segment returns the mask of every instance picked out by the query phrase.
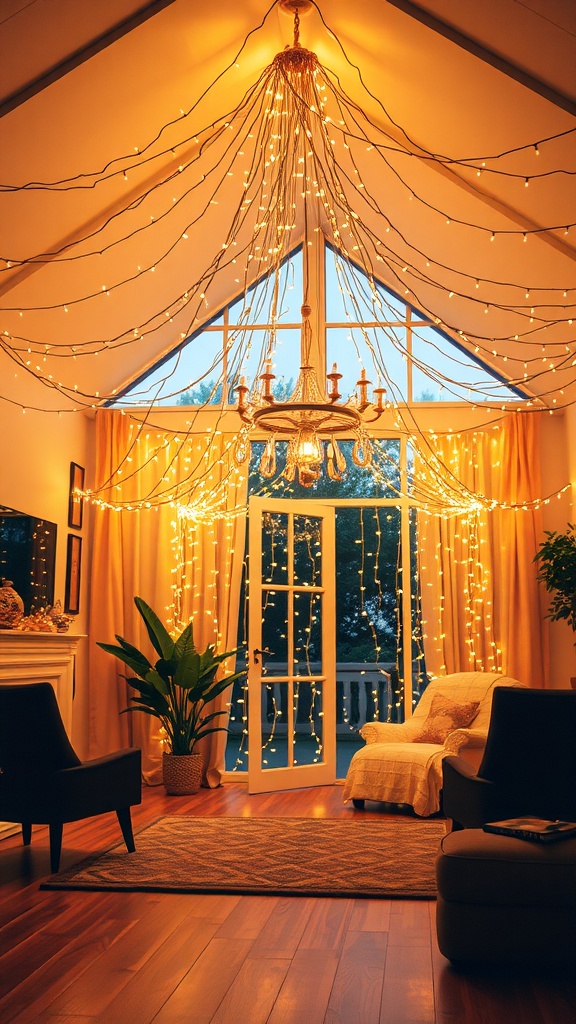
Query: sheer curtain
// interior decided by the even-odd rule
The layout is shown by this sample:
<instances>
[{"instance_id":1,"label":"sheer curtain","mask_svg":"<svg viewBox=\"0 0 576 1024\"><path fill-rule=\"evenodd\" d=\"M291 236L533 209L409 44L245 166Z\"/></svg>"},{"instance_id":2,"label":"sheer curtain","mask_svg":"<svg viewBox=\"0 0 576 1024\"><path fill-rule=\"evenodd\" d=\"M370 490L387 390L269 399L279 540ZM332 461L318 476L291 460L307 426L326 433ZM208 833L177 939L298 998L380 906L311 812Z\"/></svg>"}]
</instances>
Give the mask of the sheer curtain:
<instances>
[{"instance_id":1,"label":"sheer curtain","mask_svg":"<svg viewBox=\"0 0 576 1024\"><path fill-rule=\"evenodd\" d=\"M548 686L542 636L542 618L534 560L541 536L541 516L536 500L540 495L540 415L515 413L490 428L436 439L432 460L416 465L416 478L434 499L418 513L419 572L421 589L424 643L427 671L434 675L470 670L503 672L531 686ZM442 466L445 507L438 485L438 466ZM470 509L472 494L481 494L487 500ZM453 511L449 504L457 500L460 491L460 511Z\"/></svg>"},{"instance_id":2,"label":"sheer curtain","mask_svg":"<svg viewBox=\"0 0 576 1024\"><path fill-rule=\"evenodd\" d=\"M135 419L116 411L98 411L96 423L96 496L90 596L90 669L89 674L91 755L95 756L132 743L142 748L144 779L151 784L160 783L162 744L157 721L142 713L122 714L133 692L122 677L123 665L96 646L96 641L113 642L116 633L153 654L147 634L133 600L135 596L143 597L170 629L181 629L192 617L195 643L200 650L213 643L219 652L236 648L245 529L245 513L215 519L206 514L211 494L220 493L220 508L233 513L245 504L245 482L239 474L229 476L230 438L220 433L182 437L174 432L141 426ZM223 769L226 734L218 732L204 739L205 776L209 786L218 786ZM191 518L180 518L175 504L168 499L177 493L179 505L187 505ZM231 693L224 692L212 709L225 708ZM233 670L233 659L223 667L228 672Z\"/></svg>"}]
</instances>

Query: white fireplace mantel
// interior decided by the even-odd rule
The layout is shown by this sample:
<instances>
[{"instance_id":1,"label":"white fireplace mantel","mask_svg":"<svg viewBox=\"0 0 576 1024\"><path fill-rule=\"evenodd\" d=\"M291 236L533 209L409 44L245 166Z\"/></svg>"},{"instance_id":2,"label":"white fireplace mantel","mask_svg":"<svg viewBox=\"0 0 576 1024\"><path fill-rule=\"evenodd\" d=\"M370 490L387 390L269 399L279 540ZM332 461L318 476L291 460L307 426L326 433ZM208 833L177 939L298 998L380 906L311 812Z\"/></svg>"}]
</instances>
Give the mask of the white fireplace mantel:
<instances>
[{"instance_id":1,"label":"white fireplace mantel","mask_svg":"<svg viewBox=\"0 0 576 1024\"><path fill-rule=\"evenodd\" d=\"M79 642L85 637L81 635L66 633L50 633L13 630L0 630L0 682L23 683L42 682L46 681L51 683L55 690L62 717L67 733L71 736L72 720L72 705L74 693L74 674L75 656Z\"/></svg>"}]
</instances>

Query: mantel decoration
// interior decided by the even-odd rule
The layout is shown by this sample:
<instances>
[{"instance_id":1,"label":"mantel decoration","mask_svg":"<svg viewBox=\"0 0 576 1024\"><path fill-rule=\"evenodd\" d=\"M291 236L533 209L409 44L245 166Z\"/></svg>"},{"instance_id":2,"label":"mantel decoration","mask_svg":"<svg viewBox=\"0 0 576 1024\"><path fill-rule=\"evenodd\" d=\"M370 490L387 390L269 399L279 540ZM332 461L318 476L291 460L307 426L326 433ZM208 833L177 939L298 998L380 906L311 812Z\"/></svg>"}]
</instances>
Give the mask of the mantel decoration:
<instances>
[{"instance_id":1,"label":"mantel decoration","mask_svg":"<svg viewBox=\"0 0 576 1024\"><path fill-rule=\"evenodd\" d=\"M136 675L125 679L139 693L131 699L135 705L123 710L127 712L138 711L158 719L166 733L168 750L163 753L163 781L168 794L193 794L200 789L203 770L203 755L195 750L198 740L217 731L227 731L225 726L215 724L217 719L227 714L225 710L206 712L206 707L245 673L240 672L215 679L220 665L234 655L235 651L216 654L213 646L209 646L202 652L198 652L194 644L192 621L188 624L176 639L171 636L156 614L142 598L135 597L134 602L145 624L151 643L159 657L154 666L145 655L122 637L116 635L119 646L98 642L98 646L126 664Z\"/></svg>"},{"instance_id":2,"label":"mantel decoration","mask_svg":"<svg viewBox=\"0 0 576 1024\"><path fill-rule=\"evenodd\" d=\"M61 600L57 600L53 607L45 607L22 618L19 624L18 629L25 632L46 633L63 633L67 632L72 621L71 617L63 612Z\"/></svg>"},{"instance_id":3,"label":"mantel decoration","mask_svg":"<svg viewBox=\"0 0 576 1024\"><path fill-rule=\"evenodd\" d=\"M547 617L554 621L564 619L576 634L576 524L568 524L567 529L563 534L553 531L545 531L546 540L542 542L534 560L540 563L537 579L545 584L546 589L553 594Z\"/></svg>"},{"instance_id":4,"label":"mantel decoration","mask_svg":"<svg viewBox=\"0 0 576 1024\"><path fill-rule=\"evenodd\" d=\"M0 629L12 629L17 628L24 615L24 604L20 596L13 587L13 581L3 578L0 581Z\"/></svg>"}]
</instances>

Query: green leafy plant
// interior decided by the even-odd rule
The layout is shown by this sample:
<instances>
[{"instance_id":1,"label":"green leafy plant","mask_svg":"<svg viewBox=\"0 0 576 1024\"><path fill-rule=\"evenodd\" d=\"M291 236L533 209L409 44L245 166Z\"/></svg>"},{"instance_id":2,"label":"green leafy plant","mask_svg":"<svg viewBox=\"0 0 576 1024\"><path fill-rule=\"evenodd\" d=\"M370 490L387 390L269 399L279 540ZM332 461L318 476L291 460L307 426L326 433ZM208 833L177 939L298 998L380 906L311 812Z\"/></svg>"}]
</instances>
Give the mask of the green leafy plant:
<instances>
[{"instance_id":1,"label":"green leafy plant","mask_svg":"<svg viewBox=\"0 0 576 1024\"><path fill-rule=\"evenodd\" d=\"M547 617L553 620L565 619L576 632L576 525L568 523L568 530L564 533L545 531L546 540L542 542L534 560L540 563L537 579L545 584L546 589L554 594Z\"/></svg>"},{"instance_id":2,"label":"green leafy plant","mask_svg":"<svg viewBox=\"0 0 576 1024\"><path fill-rule=\"evenodd\" d=\"M119 646L98 642L98 646L127 665L137 675L124 678L139 694L131 698L135 706L123 709L127 712L139 711L158 719L166 731L171 752L177 755L186 755L192 753L196 744L202 737L217 731L227 731L225 726L215 724L217 718L228 713L224 711L205 712L206 707L239 677L245 673L238 672L216 680L220 664L237 652L216 654L212 645L202 652L196 650L193 637L193 625L191 621L176 639L172 638L156 614L142 598L135 597L134 602L145 623L150 641L159 658L154 664L139 650L120 636L116 635Z\"/></svg>"}]
</instances>

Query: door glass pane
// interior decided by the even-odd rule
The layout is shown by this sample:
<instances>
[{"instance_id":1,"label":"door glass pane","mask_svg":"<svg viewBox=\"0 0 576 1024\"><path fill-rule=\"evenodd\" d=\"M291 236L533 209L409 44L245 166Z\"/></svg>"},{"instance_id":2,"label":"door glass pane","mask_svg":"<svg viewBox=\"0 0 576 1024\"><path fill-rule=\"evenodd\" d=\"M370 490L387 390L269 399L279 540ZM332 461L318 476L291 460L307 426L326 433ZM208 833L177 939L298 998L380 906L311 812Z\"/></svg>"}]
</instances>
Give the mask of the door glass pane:
<instances>
[{"instance_id":1,"label":"door glass pane","mask_svg":"<svg viewBox=\"0 0 576 1024\"><path fill-rule=\"evenodd\" d=\"M322 666L321 620L322 595L318 593L295 591L294 596L294 673L299 676L316 675L321 674Z\"/></svg>"},{"instance_id":2,"label":"door glass pane","mask_svg":"<svg viewBox=\"0 0 576 1024\"><path fill-rule=\"evenodd\" d=\"M264 513L262 520L262 579L264 583L286 584L288 580L288 566L287 543L288 515L283 513Z\"/></svg>"},{"instance_id":3,"label":"door glass pane","mask_svg":"<svg viewBox=\"0 0 576 1024\"><path fill-rule=\"evenodd\" d=\"M266 655L259 655L263 659L264 673L269 676L287 675L288 650L287 621L288 593L284 591L264 590L262 594L262 650L270 652Z\"/></svg>"},{"instance_id":4,"label":"door glass pane","mask_svg":"<svg viewBox=\"0 0 576 1024\"><path fill-rule=\"evenodd\" d=\"M310 682L299 680L294 686L294 700L292 714L294 733L294 764L314 764L323 760L323 723L322 706L323 686L322 682Z\"/></svg>"},{"instance_id":5,"label":"door glass pane","mask_svg":"<svg viewBox=\"0 0 576 1024\"><path fill-rule=\"evenodd\" d=\"M276 683L266 682L262 688L262 739L261 762L263 769L289 767L289 738L287 734L289 686L285 683Z\"/></svg>"},{"instance_id":6,"label":"door glass pane","mask_svg":"<svg viewBox=\"0 0 576 1024\"><path fill-rule=\"evenodd\" d=\"M296 586L321 586L321 520L316 517L295 515L294 520L294 574L293 581Z\"/></svg>"}]
</instances>

